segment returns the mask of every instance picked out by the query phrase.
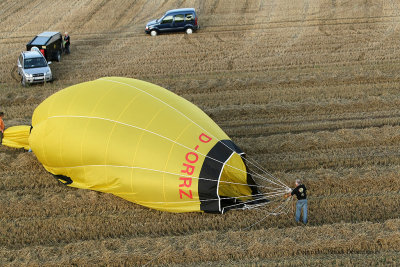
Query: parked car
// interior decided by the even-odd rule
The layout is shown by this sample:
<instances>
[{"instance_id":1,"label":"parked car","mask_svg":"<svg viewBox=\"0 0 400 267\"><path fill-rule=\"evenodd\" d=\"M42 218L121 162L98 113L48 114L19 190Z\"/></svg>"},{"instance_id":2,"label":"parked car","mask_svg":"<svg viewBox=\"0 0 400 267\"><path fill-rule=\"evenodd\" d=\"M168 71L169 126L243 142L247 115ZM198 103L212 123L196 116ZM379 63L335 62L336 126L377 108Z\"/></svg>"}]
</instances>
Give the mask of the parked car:
<instances>
[{"instance_id":1,"label":"parked car","mask_svg":"<svg viewBox=\"0 0 400 267\"><path fill-rule=\"evenodd\" d=\"M17 62L18 68L18 73L21 77L21 84L26 87L28 84L37 83L48 82L53 80L51 69L50 69L49 65L52 62L47 62L45 58L38 48L32 48L32 51L23 51L20 55Z\"/></svg>"},{"instance_id":2,"label":"parked car","mask_svg":"<svg viewBox=\"0 0 400 267\"><path fill-rule=\"evenodd\" d=\"M150 36L155 36L159 33L165 32L180 31L184 31L188 34L192 34L196 30L199 28L197 16L194 8L185 8L183 9L176 9L167 11L160 19L150 21L146 24L145 31L146 33L152 35Z\"/></svg>"},{"instance_id":3,"label":"parked car","mask_svg":"<svg viewBox=\"0 0 400 267\"><path fill-rule=\"evenodd\" d=\"M37 47L46 59L48 61L54 60L58 62L61 60L61 55L63 51L63 43L62 36L60 32L43 32L38 35L34 37L31 41L27 43L26 48L27 51L31 50L32 47Z\"/></svg>"}]
</instances>

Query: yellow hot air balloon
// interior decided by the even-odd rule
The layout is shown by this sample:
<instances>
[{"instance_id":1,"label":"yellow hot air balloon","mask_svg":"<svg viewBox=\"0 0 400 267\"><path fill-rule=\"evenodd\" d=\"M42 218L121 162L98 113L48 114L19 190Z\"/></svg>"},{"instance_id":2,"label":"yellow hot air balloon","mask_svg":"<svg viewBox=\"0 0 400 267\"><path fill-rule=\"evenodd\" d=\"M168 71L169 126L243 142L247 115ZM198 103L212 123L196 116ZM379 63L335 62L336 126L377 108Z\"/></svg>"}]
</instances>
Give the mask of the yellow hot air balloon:
<instances>
[{"instance_id":1,"label":"yellow hot air balloon","mask_svg":"<svg viewBox=\"0 0 400 267\"><path fill-rule=\"evenodd\" d=\"M3 144L8 146L30 148L47 170L68 186L110 193L135 203L154 209L173 212L186 212L201 211L215 213L222 213L231 208L240 207L241 203L250 203L258 198L258 189L252 178L248 173L242 152L210 117L190 102L163 88L147 82L128 78L108 77L75 85L59 91L42 102L34 111L31 126L17 126L6 129Z\"/></svg>"}]
</instances>

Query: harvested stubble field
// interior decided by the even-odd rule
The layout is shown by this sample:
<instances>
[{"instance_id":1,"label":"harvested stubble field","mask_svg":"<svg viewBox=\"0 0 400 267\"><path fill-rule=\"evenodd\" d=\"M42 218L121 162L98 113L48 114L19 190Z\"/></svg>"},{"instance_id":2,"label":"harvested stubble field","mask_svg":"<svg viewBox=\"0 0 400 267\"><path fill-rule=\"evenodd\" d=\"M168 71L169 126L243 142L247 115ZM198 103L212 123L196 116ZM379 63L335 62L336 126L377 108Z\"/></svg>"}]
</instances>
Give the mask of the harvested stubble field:
<instances>
[{"instance_id":1,"label":"harvested stubble field","mask_svg":"<svg viewBox=\"0 0 400 267\"><path fill-rule=\"evenodd\" d=\"M400 92L400 3L395 0L366 1L316 0L257 0L239 1L217 0L168 1L146 0L95 1L5 0L0 2L0 107L6 114L5 121L7 126L30 123L32 112L38 104L51 94L70 85L106 76L122 76L142 79L162 86L193 102L209 114L249 156L290 186L295 178L303 178L309 190L309 226L296 226L291 215L271 216L250 228L245 228L266 216L263 211L231 211L224 215L196 214L172 214L147 209L110 195L62 186L44 169L33 154L0 146L0 265L20 266L111 265L195 265L199 266L232 265L400 265L400 249ZM72 43L71 54L51 66L57 79L53 83L22 88L16 77L15 66L18 55L34 35L45 30L70 31ZM201 29L193 35L177 34L161 35L153 38L144 34L144 25L148 20L159 17L167 10L179 7L196 7Z\"/></svg>"}]
</instances>

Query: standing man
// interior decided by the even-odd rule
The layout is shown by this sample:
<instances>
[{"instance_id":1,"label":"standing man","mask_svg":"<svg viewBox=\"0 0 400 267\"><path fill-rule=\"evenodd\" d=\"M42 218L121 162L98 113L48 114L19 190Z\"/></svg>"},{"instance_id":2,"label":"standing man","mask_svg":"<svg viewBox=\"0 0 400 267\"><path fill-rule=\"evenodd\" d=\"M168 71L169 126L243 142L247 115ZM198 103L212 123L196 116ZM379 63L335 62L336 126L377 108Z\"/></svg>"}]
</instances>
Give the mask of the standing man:
<instances>
[{"instance_id":1,"label":"standing man","mask_svg":"<svg viewBox=\"0 0 400 267\"><path fill-rule=\"evenodd\" d=\"M0 132L1 130L0 135L0 145L2 142L3 137L4 133L5 127L3 120L4 114L4 112L0 112Z\"/></svg>"},{"instance_id":2,"label":"standing man","mask_svg":"<svg viewBox=\"0 0 400 267\"><path fill-rule=\"evenodd\" d=\"M70 35L69 37L68 32L65 32L64 41L65 52L66 54L70 54Z\"/></svg>"},{"instance_id":3,"label":"standing man","mask_svg":"<svg viewBox=\"0 0 400 267\"><path fill-rule=\"evenodd\" d=\"M301 220L300 219L301 211L303 211L303 216L302 218L305 225L307 224L307 210L308 206L307 199L307 190L304 184L303 185L300 179L296 179L295 182L295 187L290 194L292 195L290 196L296 195L297 199L296 208L295 219L297 223Z\"/></svg>"}]
</instances>

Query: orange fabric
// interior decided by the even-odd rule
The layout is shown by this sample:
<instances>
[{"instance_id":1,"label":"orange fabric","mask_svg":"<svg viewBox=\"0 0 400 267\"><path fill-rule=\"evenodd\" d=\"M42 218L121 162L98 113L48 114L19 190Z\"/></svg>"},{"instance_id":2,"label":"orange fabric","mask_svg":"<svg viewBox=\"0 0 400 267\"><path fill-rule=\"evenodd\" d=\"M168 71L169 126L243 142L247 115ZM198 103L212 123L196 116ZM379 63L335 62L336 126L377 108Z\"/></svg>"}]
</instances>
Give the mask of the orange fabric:
<instances>
[{"instance_id":1,"label":"orange fabric","mask_svg":"<svg viewBox=\"0 0 400 267\"><path fill-rule=\"evenodd\" d=\"M2 118L0 116L0 128L1 132L4 132L5 126Z\"/></svg>"}]
</instances>

